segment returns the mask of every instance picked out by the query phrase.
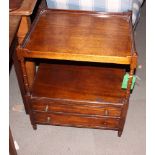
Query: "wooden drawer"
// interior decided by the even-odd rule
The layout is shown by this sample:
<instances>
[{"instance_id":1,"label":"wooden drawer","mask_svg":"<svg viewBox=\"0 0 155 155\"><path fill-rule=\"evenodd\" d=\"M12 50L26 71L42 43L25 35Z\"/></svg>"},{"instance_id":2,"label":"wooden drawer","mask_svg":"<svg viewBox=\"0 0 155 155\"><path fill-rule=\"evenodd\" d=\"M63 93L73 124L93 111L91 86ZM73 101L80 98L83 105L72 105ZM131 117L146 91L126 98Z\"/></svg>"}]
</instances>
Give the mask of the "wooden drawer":
<instances>
[{"instance_id":1,"label":"wooden drawer","mask_svg":"<svg viewBox=\"0 0 155 155\"><path fill-rule=\"evenodd\" d=\"M114 118L110 118L92 117L88 117L76 115L73 115L61 113L41 113L37 112L32 115L34 115L34 119L36 123L42 124L57 125L67 126L84 127L97 128L118 129L119 125L119 119Z\"/></svg>"},{"instance_id":2,"label":"wooden drawer","mask_svg":"<svg viewBox=\"0 0 155 155\"><path fill-rule=\"evenodd\" d=\"M59 112L75 114L88 115L94 115L105 116L120 117L121 113L121 107L112 106L108 105L104 105L100 106L96 104L89 103L86 104L82 104L66 103L67 104L58 102L42 103L41 102L39 103L33 102L32 104L32 108L34 111L47 112Z\"/></svg>"}]
</instances>

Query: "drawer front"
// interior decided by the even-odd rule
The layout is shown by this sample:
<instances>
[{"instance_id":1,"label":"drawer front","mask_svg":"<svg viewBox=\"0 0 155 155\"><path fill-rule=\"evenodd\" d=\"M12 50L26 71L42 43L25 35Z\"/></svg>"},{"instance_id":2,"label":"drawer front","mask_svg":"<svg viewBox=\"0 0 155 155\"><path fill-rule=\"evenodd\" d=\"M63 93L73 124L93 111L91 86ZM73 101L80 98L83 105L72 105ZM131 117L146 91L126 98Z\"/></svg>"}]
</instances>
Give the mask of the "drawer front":
<instances>
[{"instance_id":1,"label":"drawer front","mask_svg":"<svg viewBox=\"0 0 155 155\"><path fill-rule=\"evenodd\" d=\"M34 115L34 119L36 123L43 124L55 125L70 126L81 127L98 128L116 129L118 129L119 125L119 119L113 118L103 118L91 117L87 117L76 115L65 114L55 113L37 113L39 112L32 114Z\"/></svg>"},{"instance_id":2,"label":"drawer front","mask_svg":"<svg viewBox=\"0 0 155 155\"><path fill-rule=\"evenodd\" d=\"M90 103L90 105L84 105L68 104L62 104L57 102L53 102L51 103L46 104L42 103L32 103L32 108L34 111L51 112L58 112L71 113L87 115L92 115L107 116L120 117L121 113L121 109L120 107L110 106L94 106L95 104Z\"/></svg>"}]
</instances>

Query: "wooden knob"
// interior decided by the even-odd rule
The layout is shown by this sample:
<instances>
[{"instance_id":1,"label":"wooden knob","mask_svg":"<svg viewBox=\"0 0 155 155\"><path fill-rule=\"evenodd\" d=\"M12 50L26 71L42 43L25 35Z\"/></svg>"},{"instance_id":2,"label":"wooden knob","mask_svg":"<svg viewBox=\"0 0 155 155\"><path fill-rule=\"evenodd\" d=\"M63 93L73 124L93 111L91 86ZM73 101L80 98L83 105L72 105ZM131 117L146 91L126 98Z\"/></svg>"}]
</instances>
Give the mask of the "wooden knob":
<instances>
[{"instance_id":1,"label":"wooden knob","mask_svg":"<svg viewBox=\"0 0 155 155\"><path fill-rule=\"evenodd\" d=\"M104 115L107 116L109 115L109 113L107 109L104 111Z\"/></svg>"},{"instance_id":2,"label":"wooden knob","mask_svg":"<svg viewBox=\"0 0 155 155\"><path fill-rule=\"evenodd\" d=\"M45 112L47 112L49 107L47 106L49 105L46 105L45 110Z\"/></svg>"},{"instance_id":3,"label":"wooden knob","mask_svg":"<svg viewBox=\"0 0 155 155\"><path fill-rule=\"evenodd\" d=\"M106 126L107 126L107 122L102 123Z\"/></svg>"},{"instance_id":4,"label":"wooden knob","mask_svg":"<svg viewBox=\"0 0 155 155\"><path fill-rule=\"evenodd\" d=\"M47 117L47 123L50 123L51 119L51 117Z\"/></svg>"}]
</instances>

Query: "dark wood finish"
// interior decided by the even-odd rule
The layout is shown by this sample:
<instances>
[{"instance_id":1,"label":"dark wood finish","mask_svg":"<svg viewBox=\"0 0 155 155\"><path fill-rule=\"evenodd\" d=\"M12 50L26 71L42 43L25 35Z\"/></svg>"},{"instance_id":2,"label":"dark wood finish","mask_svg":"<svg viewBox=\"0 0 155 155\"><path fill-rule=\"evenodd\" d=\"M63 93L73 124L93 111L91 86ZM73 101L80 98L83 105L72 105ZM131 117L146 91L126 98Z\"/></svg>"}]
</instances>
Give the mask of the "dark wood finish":
<instances>
[{"instance_id":1,"label":"dark wood finish","mask_svg":"<svg viewBox=\"0 0 155 155\"><path fill-rule=\"evenodd\" d=\"M60 125L69 126L82 127L95 128L106 129L110 129L117 130L119 127L119 119L113 118L106 118L96 117L88 116L74 115L62 113L48 113L50 114L44 113L34 113L34 119L36 123L43 124Z\"/></svg>"},{"instance_id":2,"label":"dark wood finish","mask_svg":"<svg viewBox=\"0 0 155 155\"><path fill-rule=\"evenodd\" d=\"M46 52L63 53L71 55L73 54L86 55L90 54L95 56L97 55L102 56L130 56L131 48L131 40L129 27L129 23L127 22L128 18L123 18L115 16L111 16L107 18L108 15L100 14L83 14L85 13L78 14L72 13L68 13L61 11L55 11L47 10L41 15L35 26L25 47L30 50ZM47 40L50 40L53 45L52 47ZM119 41L118 38L123 38ZM45 42L43 39L47 39ZM43 40L38 40L42 38ZM113 42L113 44L110 43Z\"/></svg>"},{"instance_id":3,"label":"dark wood finish","mask_svg":"<svg viewBox=\"0 0 155 155\"><path fill-rule=\"evenodd\" d=\"M118 68L107 68L102 65L94 65L89 63L81 64L69 63L71 64L40 64L39 68L31 90L31 98L29 102L31 102L31 108L33 112L34 121L37 123L44 124L66 125L67 126L86 127L101 128L108 129L117 128L120 121L119 119L121 115L123 106L123 100L126 95L126 91L122 90L121 87L122 78L125 72L124 69ZM46 122L49 118L53 120L48 123ZM113 79L113 83L111 86L109 85ZM60 121L62 116L64 122ZM115 85L115 88L112 86Z\"/></svg>"},{"instance_id":4,"label":"dark wood finish","mask_svg":"<svg viewBox=\"0 0 155 155\"><path fill-rule=\"evenodd\" d=\"M12 11L17 9L20 8L21 4L22 4L23 0L9 0L9 11Z\"/></svg>"},{"instance_id":5,"label":"dark wood finish","mask_svg":"<svg viewBox=\"0 0 155 155\"><path fill-rule=\"evenodd\" d=\"M29 32L22 45L18 47L17 54L20 64L22 70L26 102L29 108L30 119L34 129L36 129L38 124L60 125L69 126L109 129L118 131L118 136L121 136L124 127L129 103L130 91L132 80L137 63L137 55L134 42L131 18L131 13L100 13L84 11L48 10L42 10L35 20ZM40 62L39 67L31 84L29 81L29 76L26 65L27 61ZM127 88L126 90L121 89L124 73L128 71L130 75Z\"/></svg>"},{"instance_id":6,"label":"dark wood finish","mask_svg":"<svg viewBox=\"0 0 155 155\"><path fill-rule=\"evenodd\" d=\"M106 116L116 117L120 117L121 113L121 106L116 106L107 104L107 105L102 103L102 104L83 102L82 103L77 101L64 101L66 100L52 101L45 100L36 102L35 101L31 103L32 105L32 110L38 112L59 112L68 113L72 114L72 113L76 114L87 115Z\"/></svg>"},{"instance_id":7,"label":"dark wood finish","mask_svg":"<svg viewBox=\"0 0 155 155\"><path fill-rule=\"evenodd\" d=\"M126 21L129 20L129 15L124 13L124 17L120 16L106 14L102 13L98 14L93 12L82 12L78 13L72 12L47 10L42 12L36 20L32 29L25 43L27 44L23 47L29 50L26 54L27 56L31 51L31 57L52 58L64 60L69 60L101 62L111 62L129 64L131 60L132 47L132 43L130 29L130 23ZM123 38L120 40L117 38ZM113 44L110 43L113 42Z\"/></svg>"},{"instance_id":8,"label":"dark wood finish","mask_svg":"<svg viewBox=\"0 0 155 155\"><path fill-rule=\"evenodd\" d=\"M20 90L23 101L26 114L28 114L29 113L28 106L26 102L25 96L26 92L25 87L23 82L22 69L20 65L20 62L17 57L17 53L15 52L14 52L12 57L15 70L18 82L18 83Z\"/></svg>"},{"instance_id":9,"label":"dark wood finish","mask_svg":"<svg viewBox=\"0 0 155 155\"><path fill-rule=\"evenodd\" d=\"M113 68L106 68L101 65L102 66L87 66L91 64L85 64L85 66L78 65L48 64L42 64L39 68L38 72L34 81L33 87L31 93L33 98L34 97L40 98L43 97L51 98L60 99L58 98L65 99L76 100L98 102L96 101L109 102L120 103L125 96L127 92L120 88L122 87L121 86L122 82L125 72L123 69Z\"/></svg>"}]
</instances>

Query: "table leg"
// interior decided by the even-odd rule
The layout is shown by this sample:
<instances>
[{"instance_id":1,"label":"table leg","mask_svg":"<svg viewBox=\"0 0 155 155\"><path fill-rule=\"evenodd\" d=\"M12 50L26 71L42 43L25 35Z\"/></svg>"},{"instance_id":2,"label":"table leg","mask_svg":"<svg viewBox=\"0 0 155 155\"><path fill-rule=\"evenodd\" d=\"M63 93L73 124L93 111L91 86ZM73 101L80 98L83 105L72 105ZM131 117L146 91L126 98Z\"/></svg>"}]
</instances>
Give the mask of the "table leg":
<instances>
[{"instance_id":1,"label":"table leg","mask_svg":"<svg viewBox=\"0 0 155 155\"><path fill-rule=\"evenodd\" d=\"M26 16L23 16L21 22L18 32L18 36L19 40L18 41L20 45L23 41L26 35L30 28L31 22L30 17ZM31 87L32 84L34 79L35 73L35 64L33 62L27 61L26 63L26 67L28 78L29 86Z\"/></svg>"},{"instance_id":2,"label":"table leg","mask_svg":"<svg viewBox=\"0 0 155 155\"><path fill-rule=\"evenodd\" d=\"M22 70L21 69L20 64L17 58L16 52L14 52L13 60L16 73L19 85L19 86L23 100L23 101L25 108L26 113L28 114L28 108L26 102L25 96L26 90L25 92L24 86L22 74ZM18 44L22 44L23 41L26 35L30 28L31 23L30 18L31 17L23 16L21 20L21 21L18 32L17 37L18 35ZM26 69L28 77L29 86L31 87L32 84L34 79L35 73L35 64L33 62L27 61L26 64Z\"/></svg>"},{"instance_id":3,"label":"table leg","mask_svg":"<svg viewBox=\"0 0 155 155\"><path fill-rule=\"evenodd\" d=\"M20 90L24 105L26 113L27 115L29 113L28 109L28 105L27 105L25 97L26 91L25 90L23 78L22 74L22 70L20 64L20 63L17 57L16 50L13 54L13 61L16 74Z\"/></svg>"}]
</instances>

